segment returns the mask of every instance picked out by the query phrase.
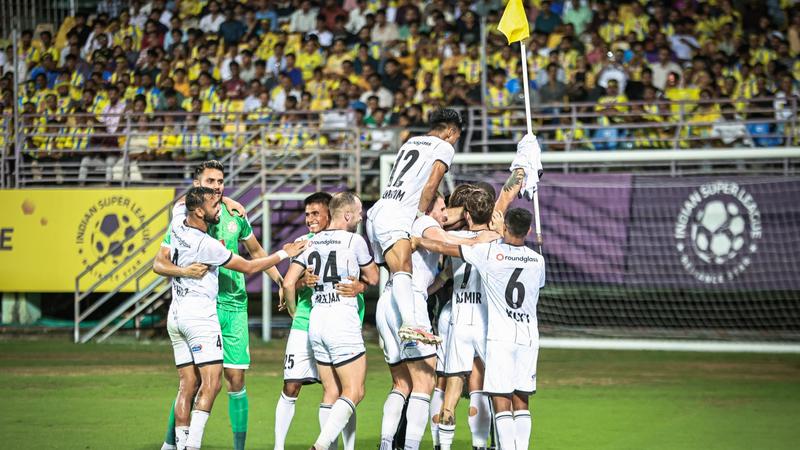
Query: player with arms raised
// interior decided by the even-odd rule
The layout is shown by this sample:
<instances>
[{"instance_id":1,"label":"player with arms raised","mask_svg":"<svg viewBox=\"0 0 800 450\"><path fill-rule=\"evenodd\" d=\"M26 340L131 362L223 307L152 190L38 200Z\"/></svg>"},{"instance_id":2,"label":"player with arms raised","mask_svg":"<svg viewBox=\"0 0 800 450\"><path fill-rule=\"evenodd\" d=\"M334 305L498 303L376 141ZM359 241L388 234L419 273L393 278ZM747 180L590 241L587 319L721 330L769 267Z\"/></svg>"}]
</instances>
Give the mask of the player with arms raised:
<instances>
[{"instance_id":1,"label":"player with arms raised","mask_svg":"<svg viewBox=\"0 0 800 450\"><path fill-rule=\"evenodd\" d=\"M303 242L288 245L282 250L272 255L248 261L235 254L207 233L209 225L219 224L221 211L221 199L212 188L192 187L185 197L185 207L176 207L170 227L170 251L173 263L180 267L185 267L197 262L209 266L208 272L199 279L176 277L172 279L172 300L169 311L167 327L173 346L175 361L179 376L179 390L175 405L176 442L178 450L200 448L205 427L216 396L220 389L220 380L222 375L223 349L222 333L217 314L217 298L219 287L219 267L244 273L254 273L271 267L286 258L300 253L306 247ZM197 373L201 379L198 387Z\"/></svg>"},{"instance_id":2,"label":"player with arms raised","mask_svg":"<svg viewBox=\"0 0 800 450\"><path fill-rule=\"evenodd\" d=\"M366 373L366 357L356 296L346 297L339 294L335 286L352 276L372 285L378 283L378 270L369 253L367 244L361 236L354 233L361 220L362 208L360 200L353 193L343 192L333 196L330 203L331 222L329 228L318 233L309 240L309 248L295 259L287 272L284 286L286 302L292 311L296 297L295 286L307 267L311 268L320 281L314 288L308 333L322 382L330 380L341 387L341 396L333 405L313 448L317 450L327 450L346 425L364 395L364 384Z\"/></svg>"},{"instance_id":3,"label":"player with arms raised","mask_svg":"<svg viewBox=\"0 0 800 450\"><path fill-rule=\"evenodd\" d=\"M448 170L454 155L454 146L461 134L461 119L458 113L451 109L439 109L432 112L429 119L430 132L426 135L411 138L400 148L382 198L369 211L367 217L367 233L377 262L387 264L391 275L393 301L397 303L402 323L399 333L402 338L437 345L441 339L419 326L413 314L412 260L411 256L410 235L414 220L429 210L436 197L438 187L444 175Z\"/></svg>"}]
</instances>

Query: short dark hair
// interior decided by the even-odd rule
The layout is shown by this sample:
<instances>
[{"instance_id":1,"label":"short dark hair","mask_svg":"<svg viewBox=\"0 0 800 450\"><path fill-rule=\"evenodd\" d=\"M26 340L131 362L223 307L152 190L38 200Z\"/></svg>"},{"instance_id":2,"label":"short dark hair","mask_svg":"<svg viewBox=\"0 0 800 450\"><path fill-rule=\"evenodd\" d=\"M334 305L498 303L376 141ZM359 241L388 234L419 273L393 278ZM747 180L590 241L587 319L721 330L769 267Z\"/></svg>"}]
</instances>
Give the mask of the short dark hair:
<instances>
[{"instance_id":1,"label":"short dark hair","mask_svg":"<svg viewBox=\"0 0 800 450\"><path fill-rule=\"evenodd\" d=\"M532 223L532 215L530 211L522 208L513 208L506 213L505 220L505 226L511 236L523 238L527 235Z\"/></svg>"},{"instance_id":2,"label":"short dark hair","mask_svg":"<svg viewBox=\"0 0 800 450\"><path fill-rule=\"evenodd\" d=\"M193 211L198 208L201 207L205 200L206 196L211 196L215 195L215 191L213 189L206 187L193 187L189 189L186 195L185 200L186 207L188 211Z\"/></svg>"},{"instance_id":3,"label":"short dark hair","mask_svg":"<svg viewBox=\"0 0 800 450\"><path fill-rule=\"evenodd\" d=\"M326 192L319 191L321 192L316 192L308 196L304 200L304 206L307 206L311 204L322 204L328 207L331 200L332 195Z\"/></svg>"},{"instance_id":4,"label":"short dark hair","mask_svg":"<svg viewBox=\"0 0 800 450\"><path fill-rule=\"evenodd\" d=\"M218 170L224 173L224 165L220 162L216 160L209 160L201 163L195 168L194 175L195 179L200 180L203 173L206 169L213 169Z\"/></svg>"},{"instance_id":5,"label":"short dark hair","mask_svg":"<svg viewBox=\"0 0 800 450\"><path fill-rule=\"evenodd\" d=\"M348 191L343 191L333 195L329 203L329 207L331 218L335 215L337 211L348 206L353 205L358 197L352 192Z\"/></svg>"},{"instance_id":6,"label":"short dark hair","mask_svg":"<svg viewBox=\"0 0 800 450\"><path fill-rule=\"evenodd\" d=\"M485 181L478 181L473 185L477 188L488 193L491 197L493 203L497 197L496 189L492 184Z\"/></svg>"},{"instance_id":7,"label":"short dark hair","mask_svg":"<svg viewBox=\"0 0 800 450\"><path fill-rule=\"evenodd\" d=\"M455 110L448 108L438 108L430 113L429 118L429 126L432 131L440 131L452 127L460 130L462 126L462 122L460 114Z\"/></svg>"},{"instance_id":8,"label":"short dark hair","mask_svg":"<svg viewBox=\"0 0 800 450\"><path fill-rule=\"evenodd\" d=\"M489 193L482 189L478 188L470 193L467 197L464 205L465 211L469 213L474 223L479 225L488 224L492 217L494 206L494 200Z\"/></svg>"},{"instance_id":9,"label":"short dark hair","mask_svg":"<svg viewBox=\"0 0 800 450\"><path fill-rule=\"evenodd\" d=\"M454 208L461 207L465 206L466 200L471 193L477 189L474 185L470 184L463 184L456 187L449 197L449 201L448 203L449 207Z\"/></svg>"}]
</instances>

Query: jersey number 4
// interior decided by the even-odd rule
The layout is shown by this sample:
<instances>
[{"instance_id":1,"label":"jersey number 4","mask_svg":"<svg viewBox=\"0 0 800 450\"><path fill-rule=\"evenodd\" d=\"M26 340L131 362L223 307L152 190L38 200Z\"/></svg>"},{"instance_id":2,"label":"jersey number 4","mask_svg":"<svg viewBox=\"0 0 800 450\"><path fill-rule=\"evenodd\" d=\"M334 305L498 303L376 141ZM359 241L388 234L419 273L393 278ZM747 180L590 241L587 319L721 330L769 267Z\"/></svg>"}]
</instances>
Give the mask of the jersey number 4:
<instances>
[{"instance_id":1,"label":"jersey number 4","mask_svg":"<svg viewBox=\"0 0 800 450\"><path fill-rule=\"evenodd\" d=\"M308 258L308 263L314 267L314 274L318 277L322 276L322 283L337 283L342 280L338 275L336 251L329 252L324 269L321 276L320 272L322 264L322 258L320 254L315 251L310 254Z\"/></svg>"},{"instance_id":2,"label":"jersey number 4","mask_svg":"<svg viewBox=\"0 0 800 450\"><path fill-rule=\"evenodd\" d=\"M509 307L513 309L517 309L521 307L525 297L525 286L519 281L519 277L523 269L521 268L515 268L506 287L505 296L506 301ZM516 293L516 301L515 298L515 291Z\"/></svg>"},{"instance_id":3,"label":"jersey number 4","mask_svg":"<svg viewBox=\"0 0 800 450\"><path fill-rule=\"evenodd\" d=\"M419 150L408 150L400 153L390 175L390 187L400 187L403 183L402 179L407 172L408 172L418 159L420 155ZM405 165L398 175L396 179L394 177L398 165L403 160L407 161Z\"/></svg>"}]
</instances>

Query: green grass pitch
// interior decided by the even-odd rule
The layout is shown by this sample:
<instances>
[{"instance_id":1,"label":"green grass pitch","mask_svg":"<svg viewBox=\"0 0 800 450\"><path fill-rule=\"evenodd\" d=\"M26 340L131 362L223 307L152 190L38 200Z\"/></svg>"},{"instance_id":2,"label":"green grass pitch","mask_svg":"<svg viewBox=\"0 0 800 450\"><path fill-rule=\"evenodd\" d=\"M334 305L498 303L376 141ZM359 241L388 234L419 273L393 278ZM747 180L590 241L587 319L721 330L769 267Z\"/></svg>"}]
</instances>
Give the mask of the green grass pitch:
<instances>
[{"instance_id":1,"label":"green grass pitch","mask_svg":"<svg viewBox=\"0 0 800 450\"><path fill-rule=\"evenodd\" d=\"M800 355L771 355L602 351L542 350L539 363L539 393L532 399L534 449L797 449L800 433ZM38 341L0 340L0 449L158 449L163 438L168 407L175 393L176 375L171 363L171 348L164 342L137 344L76 345L51 339ZM250 407L248 449L272 449L274 408L280 390L284 339L265 344L254 342L252 350L254 365L247 378ZM382 405L391 382L378 348L370 345L366 397L358 408L358 449L375 449L378 443ZM318 433L317 410L321 389L315 386L303 389L286 448L293 450L307 449ZM223 389L206 430L203 449L231 448L226 397ZM463 401L458 416L456 449L471 449ZM422 448L432 449L428 432Z\"/></svg>"}]
</instances>

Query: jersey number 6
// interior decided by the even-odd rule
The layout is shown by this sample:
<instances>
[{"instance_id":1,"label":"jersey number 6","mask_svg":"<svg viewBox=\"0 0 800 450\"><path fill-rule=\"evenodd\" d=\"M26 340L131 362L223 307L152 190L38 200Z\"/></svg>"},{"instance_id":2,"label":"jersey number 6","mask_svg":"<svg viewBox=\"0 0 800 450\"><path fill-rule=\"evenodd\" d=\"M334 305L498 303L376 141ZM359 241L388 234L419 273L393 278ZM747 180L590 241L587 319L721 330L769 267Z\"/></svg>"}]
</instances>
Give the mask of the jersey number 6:
<instances>
[{"instance_id":1,"label":"jersey number 6","mask_svg":"<svg viewBox=\"0 0 800 450\"><path fill-rule=\"evenodd\" d=\"M523 284L518 281L520 275L523 269L521 268L515 268L505 289L505 298L509 307L513 309L517 309L521 307L525 297L525 288ZM517 290L516 301L514 299L514 294Z\"/></svg>"}]
</instances>

